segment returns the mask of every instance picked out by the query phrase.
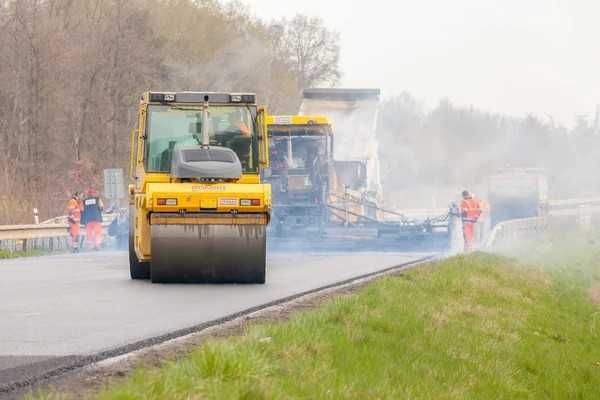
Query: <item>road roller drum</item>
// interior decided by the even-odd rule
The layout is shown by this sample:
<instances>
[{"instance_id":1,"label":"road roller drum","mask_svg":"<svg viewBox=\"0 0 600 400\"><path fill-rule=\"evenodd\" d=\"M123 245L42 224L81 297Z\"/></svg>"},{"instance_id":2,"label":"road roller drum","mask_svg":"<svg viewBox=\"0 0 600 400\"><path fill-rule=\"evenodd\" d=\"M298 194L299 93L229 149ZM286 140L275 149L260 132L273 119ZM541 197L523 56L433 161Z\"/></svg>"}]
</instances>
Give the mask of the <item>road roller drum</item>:
<instances>
[{"instance_id":1,"label":"road roller drum","mask_svg":"<svg viewBox=\"0 0 600 400\"><path fill-rule=\"evenodd\" d=\"M151 267L151 281L157 283L264 283L266 265L266 222L263 216L250 214L234 216L211 214L193 217L183 217L175 215L163 216L159 215L152 218L151 233L151 245L153 256Z\"/></svg>"}]
</instances>

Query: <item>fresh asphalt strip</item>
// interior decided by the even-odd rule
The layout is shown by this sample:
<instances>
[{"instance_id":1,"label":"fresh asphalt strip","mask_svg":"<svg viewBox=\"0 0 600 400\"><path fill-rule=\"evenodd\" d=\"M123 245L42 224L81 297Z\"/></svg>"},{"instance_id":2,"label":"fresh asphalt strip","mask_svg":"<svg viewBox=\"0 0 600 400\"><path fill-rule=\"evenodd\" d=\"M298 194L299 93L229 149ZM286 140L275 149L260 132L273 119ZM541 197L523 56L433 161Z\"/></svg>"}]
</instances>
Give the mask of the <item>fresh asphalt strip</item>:
<instances>
[{"instance_id":1,"label":"fresh asphalt strip","mask_svg":"<svg viewBox=\"0 0 600 400\"><path fill-rule=\"evenodd\" d=\"M348 285L393 272L401 271L420 264L437 259L440 255L431 255L394 266L322 286L246 309L242 311L196 325L122 346L109 350L85 356L72 356L47 358L30 364L19 366L3 371L0 383L0 397L8 396L24 389L47 382L62 375L104 360L119 356L168 341L177 338L195 333L274 306L278 306L305 296L335 288Z\"/></svg>"}]
</instances>

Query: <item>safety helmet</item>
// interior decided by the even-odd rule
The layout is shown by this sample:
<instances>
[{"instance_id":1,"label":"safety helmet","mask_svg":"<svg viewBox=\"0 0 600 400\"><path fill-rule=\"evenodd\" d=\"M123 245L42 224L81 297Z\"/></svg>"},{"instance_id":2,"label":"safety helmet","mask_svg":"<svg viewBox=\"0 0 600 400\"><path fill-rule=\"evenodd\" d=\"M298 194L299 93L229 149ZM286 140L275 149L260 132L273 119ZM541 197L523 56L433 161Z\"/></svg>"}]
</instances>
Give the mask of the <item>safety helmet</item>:
<instances>
[{"instance_id":1,"label":"safety helmet","mask_svg":"<svg viewBox=\"0 0 600 400\"><path fill-rule=\"evenodd\" d=\"M86 192L86 195L89 196L97 196L98 192L96 189L92 188L88 188Z\"/></svg>"}]
</instances>

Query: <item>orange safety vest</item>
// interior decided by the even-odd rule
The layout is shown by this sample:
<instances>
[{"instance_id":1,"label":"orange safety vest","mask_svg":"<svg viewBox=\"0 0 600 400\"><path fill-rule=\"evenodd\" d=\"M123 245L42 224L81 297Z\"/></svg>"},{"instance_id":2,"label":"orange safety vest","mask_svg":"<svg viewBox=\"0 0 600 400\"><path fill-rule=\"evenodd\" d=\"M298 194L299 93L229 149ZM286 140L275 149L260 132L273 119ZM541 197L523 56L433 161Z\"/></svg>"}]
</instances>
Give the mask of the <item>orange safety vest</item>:
<instances>
[{"instance_id":1,"label":"orange safety vest","mask_svg":"<svg viewBox=\"0 0 600 400\"><path fill-rule=\"evenodd\" d=\"M475 198L471 198L469 199L463 199L460 204L461 214L464 222L470 222L475 223L480 216L482 212L481 202Z\"/></svg>"},{"instance_id":2,"label":"orange safety vest","mask_svg":"<svg viewBox=\"0 0 600 400\"><path fill-rule=\"evenodd\" d=\"M79 223L81 219L81 207L79 202L75 199L70 199L67 206L67 213L69 220L69 222L73 223Z\"/></svg>"}]
</instances>

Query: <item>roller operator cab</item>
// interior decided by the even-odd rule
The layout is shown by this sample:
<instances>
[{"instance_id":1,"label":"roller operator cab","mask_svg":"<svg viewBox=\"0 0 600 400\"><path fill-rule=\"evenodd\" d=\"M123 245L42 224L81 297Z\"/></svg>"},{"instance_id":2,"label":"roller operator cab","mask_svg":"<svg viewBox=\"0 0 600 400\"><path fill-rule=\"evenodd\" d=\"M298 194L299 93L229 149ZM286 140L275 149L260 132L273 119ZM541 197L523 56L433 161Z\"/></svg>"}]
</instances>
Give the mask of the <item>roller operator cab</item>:
<instances>
[{"instance_id":1,"label":"roller operator cab","mask_svg":"<svg viewBox=\"0 0 600 400\"><path fill-rule=\"evenodd\" d=\"M270 149L270 168L265 171L265 180L272 184L273 192L273 221L272 228L278 236L319 233L328 219L328 199L332 166L333 140L331 125L327 117L315 115L304 116L294 115L292 116L268 116L267 121Z\"/></svg>"},{"instance_id":2,"label":"roller operator cab","mask_svg":"<svg viewBox=\"0 0 600 400\"><path fill-rule=\"evenodd\" d=\"M146 92L141 96L137 129L132 132L131 143L130 228L130 270L132 279L150 279L155 282L248 283L264 283L266 259L266 227L270 220L271 204L271 185L261 183L260 169L268 167L269 159L264 108L257 107L255 94L245 93L183 92Z\"/></svg>"}]
</instances>

